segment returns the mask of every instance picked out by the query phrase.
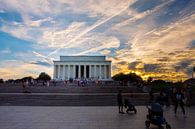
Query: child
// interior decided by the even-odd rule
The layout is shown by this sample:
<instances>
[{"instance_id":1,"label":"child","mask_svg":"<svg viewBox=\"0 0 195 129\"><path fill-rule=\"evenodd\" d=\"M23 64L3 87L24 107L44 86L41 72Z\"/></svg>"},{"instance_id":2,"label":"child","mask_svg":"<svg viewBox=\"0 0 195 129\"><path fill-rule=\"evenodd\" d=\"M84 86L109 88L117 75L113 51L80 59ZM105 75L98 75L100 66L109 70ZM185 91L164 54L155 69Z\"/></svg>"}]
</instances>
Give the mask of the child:
<instances>
[{"instance_id":1,"label":"child","mask_svg":"<svg viewBox=\"0 0 195 129\"><path fill-rule=\"evenodd\" d=\"M135 107L132 103L130 103L128 99L125 99L124 106L126 109L127 107L126 113L129 113L129 111L134 111L135 115L137 112L137 111Z\"/></svg>"}]
</instances>

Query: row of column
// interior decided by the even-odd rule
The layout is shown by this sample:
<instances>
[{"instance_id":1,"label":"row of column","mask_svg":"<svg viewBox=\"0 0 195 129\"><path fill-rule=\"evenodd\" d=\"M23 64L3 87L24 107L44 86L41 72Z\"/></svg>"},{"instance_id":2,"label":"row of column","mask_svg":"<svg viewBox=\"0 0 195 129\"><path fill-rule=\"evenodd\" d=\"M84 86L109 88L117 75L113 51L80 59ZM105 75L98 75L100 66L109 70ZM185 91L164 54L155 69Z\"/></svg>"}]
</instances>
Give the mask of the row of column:
<instances>
[{"instance_id":1,"label":"row of column","mask_svg":"<svg viewBox=\"0 0 195 129\"><path fill-rule=\"evenodd\" d=\"M111 76L111 70L110 65L54 65L54 79L67 79L74 78L72 79L77 78L91 78L98 79L96 78L101 79L109 79ZM83 68L82 73L81 71L81 67ZM88 71L87 69L88 66Z\"/></svg>"}]
</instances>

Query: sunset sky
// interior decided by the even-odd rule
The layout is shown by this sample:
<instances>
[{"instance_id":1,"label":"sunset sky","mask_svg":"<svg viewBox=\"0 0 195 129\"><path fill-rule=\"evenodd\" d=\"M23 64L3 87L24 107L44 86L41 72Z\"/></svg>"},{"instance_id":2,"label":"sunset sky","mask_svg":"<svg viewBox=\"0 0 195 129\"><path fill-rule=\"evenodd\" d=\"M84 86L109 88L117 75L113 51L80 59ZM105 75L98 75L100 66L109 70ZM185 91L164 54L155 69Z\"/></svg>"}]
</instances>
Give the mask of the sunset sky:
<instances>
[{"instance_id":1,"label":"sunset sky","mask_svg":"<svg viewBox=\"0 0 195 129\"><path fill-rule=\"evenodd\" d=\"M53 71L53 60L58 60L60 55L106 55L107 59L112 61L112 73L113 75L119 72L134 72L141 76L145 79L150 76L156 79L175 80L185 79L191 77L192 71L192 67L195 66L195 0L107 0L0 0L0 78L6 79L11 78L21 78L25 76L30 76L37 77L39 73L43 71L49 73L52 77Z\"/></svg>"}]
</instances>

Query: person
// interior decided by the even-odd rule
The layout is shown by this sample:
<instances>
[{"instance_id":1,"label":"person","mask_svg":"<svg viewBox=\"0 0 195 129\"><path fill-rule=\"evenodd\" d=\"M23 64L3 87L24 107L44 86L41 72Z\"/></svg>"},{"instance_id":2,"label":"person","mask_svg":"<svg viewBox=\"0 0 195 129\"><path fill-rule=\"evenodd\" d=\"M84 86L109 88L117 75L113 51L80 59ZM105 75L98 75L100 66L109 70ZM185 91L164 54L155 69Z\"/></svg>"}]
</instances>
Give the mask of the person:
<instances>
[{"instance_id":1,"label":"person","mask_svg":"<svg viewBox=\"0 0 195 129\"><path fill-rule=\"evenodd\" d=\"M78 78L77 82L78 88L80 85L80 80Z\"/></svg>"},{"instance_id":2,"label":"person","mask_svg":"<svg viewBox=\"0 0 195 129\"><path fill-rule=\"evenodd\" d=\"M188 85L187 84L186 91L186 104L189 108L191 106L192 94L192 90L190 86Z\"/></svg>"},{"instance_id":3,"label":"person","mask_svg":"<svg viewBox=\"0 0 195 129\"><path fill-rule=\"evenodd\" d=\"M123 106L122 95L122 90L119 90L118 95L117 93L117 98L119 111L120 114L124 114L123 110Z\"/></svg>"},{"instance_id":4,"label":"person","mask_svg":"<svg viewBox=\"0 0 195 129\"><path fill-rule=\"evenodd\" d=\"M157 97L155 101L155 102L161 104L159 105L164 106L165 102L165 99L163 91L161 90L159 95Z\"/></svg>"},{"instance_id":5,"label":"person","mask_svg":"<svg viewBox=\"0 0 195 129\"><path fill-rule=\"evenodd\" d=\"M183 116L186 117L185 115L184 102L183 103L184 99L184 94L182 92L181 88L178 88L174 94L175 100L175 110L174 108L175 115L176 117L178 105L180 105L181 108L183 113Z\"/></svg>"},{"instance_id":6,"label":"person","mask_svg":"<svg viewBox=\"0 0 195 129\"><path fill-rule=\"evenodd\" d=\"M154 100L154 94L152 89L149 93L149 103L152 103Z\"/></svg>"},{"instance_id":7,"label":"person","mask_svg":"<svg viewBox=\"0 0 195 129\"><path fill-rule=\"evenodd\" d=\"M47 82L47 87L51 86L50 85L50 82L48 80Z\"/></svg>"},{"instance_id":8,"label":"person","mask_svg":"<svg viewBox=\"0 0 195 129\"><path fill-rule=\"evenodd\" d=\"M130 102L129 103L129 99L125 99L124 102L124 107L127 108L126 113L129 113L129 111L134 111L135 115L137 112L137 111L134 105Z\"/></svg>"},{"instance_id":9,"label":"person","mask_svg":"<svg viewBox=\"0 0 195 129\"><path fill-rule=\"evenodd\" d=\"M26 92L26 83L23 79L22 81L22 84L23 92Z\"/></svg>"}]
</instances>

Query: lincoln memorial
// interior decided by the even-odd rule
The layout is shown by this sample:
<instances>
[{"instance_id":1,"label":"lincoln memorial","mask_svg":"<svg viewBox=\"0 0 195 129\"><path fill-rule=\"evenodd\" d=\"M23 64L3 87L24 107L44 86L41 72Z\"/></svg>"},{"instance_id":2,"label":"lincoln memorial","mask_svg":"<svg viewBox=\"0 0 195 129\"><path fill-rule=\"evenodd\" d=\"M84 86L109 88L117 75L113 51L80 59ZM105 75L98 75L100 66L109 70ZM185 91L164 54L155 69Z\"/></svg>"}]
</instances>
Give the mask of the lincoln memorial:
<instances>
[{"instance_id":1,"label":"lincoln memorial","mask_svg":"<svg viewBox=\"0 0 195 129\"><path fill-rule=\"evenodd\" d=\"M107 61L105 56L60 56L60 60L58 61L53 61L54 63L54 72L53 76L54 80L59 80L76 79L100 79L104 80L112 78L111 77L111 61Z\"/></svg>"}]
</instances>

